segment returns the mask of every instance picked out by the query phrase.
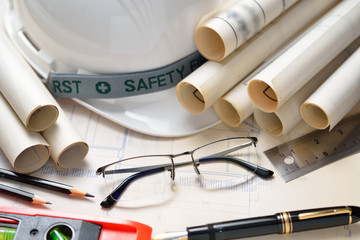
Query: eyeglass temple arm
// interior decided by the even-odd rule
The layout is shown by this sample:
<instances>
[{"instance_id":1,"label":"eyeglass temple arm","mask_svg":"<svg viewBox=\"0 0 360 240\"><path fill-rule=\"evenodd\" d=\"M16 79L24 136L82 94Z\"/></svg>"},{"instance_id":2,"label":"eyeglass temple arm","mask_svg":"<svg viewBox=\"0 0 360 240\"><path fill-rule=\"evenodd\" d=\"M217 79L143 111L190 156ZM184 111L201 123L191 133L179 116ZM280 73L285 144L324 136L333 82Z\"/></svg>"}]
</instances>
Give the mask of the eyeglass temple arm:
<instances>
[{"instance_id":1,"label":"eyeglass temple arm","mask_svg":"<svg viewBox=\"0 0 360 240\"><path fill-rule=\"evenodd\" d=\"M131 175L124 180L99 204L104 208L108 208L112 207L121 196L130 184L136 180L143 177L161 172L167 169L166 167L159 167L157 168L147 169L147 170L136 173L132 175Z\"/></svg>"},{"instance_id":2,"label":"eyeglass temple arm","mask_svg":"<svg viewBox=\"0 0 360 240\"><path fill-rule=\"evenodd\" d=\"M220 157L235 151L237 150L251 146L253 143L255 147L256 146L256 142L254 141L251 142L246 143L230 148L226 149L226 150L219 152L216 153L208 156L206 157Z\"/></svg>"},{"instance_id":3,"label":"eyeglass temple arm","mask_svg":"<svg viewBox=\"0 0 360 240\"><path fill-rule=\"evenodd\" d=\"M249 162L238 158L230 157L226 156L222 156L220 157L206 157L199 159L198 160L199 163L209 162L216 161L221 161L219 160L225 161L229 161L242 166L251 171L257 175L263 178L269 178L273 176L274 172L268 169Z\"/></svg>"},{"instance_id":4,"label":"eyeglass temple arm","mask_svg":"<svg viewBox=\"0 0 360 240\"><path fill-rule=\"evenodd\" d=\"M166 163L168 164L151 165L153 166L137 167L124 169L106 170L104 172L105 175L115 174L124 173L128 173L139 172L156 169L159 168L167 168L165 167L171 168L171 163ZM176 163L175 166L177 166ZM193 162L188 162L191 163Z\"/></svg>"}]
</instances>

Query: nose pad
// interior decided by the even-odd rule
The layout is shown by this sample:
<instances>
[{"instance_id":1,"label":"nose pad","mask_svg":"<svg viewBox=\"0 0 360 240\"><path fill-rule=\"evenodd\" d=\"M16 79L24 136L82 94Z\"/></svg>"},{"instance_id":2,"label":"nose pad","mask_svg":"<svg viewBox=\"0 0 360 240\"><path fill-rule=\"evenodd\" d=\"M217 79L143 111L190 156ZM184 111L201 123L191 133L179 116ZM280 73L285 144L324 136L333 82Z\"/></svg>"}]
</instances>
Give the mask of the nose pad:
<instances>
[{"instance_id":1,"label":"nose pad","mask_svg":"<svg viewBox=\"0 0 360 240\"><path fill-rule=\"evenodd\" d=\"M193 166L194 170L198 176L201 176L201 174L198 168L198 166L201 164L197 163L194 163Z\"/></svg>"},{"instance_id":2,"label":"nose pad","mask_svg":"<svg viewBox=\"0 0 360 240\"><path fill-rule=\"evenodd\" d=\"M175 176L175 169L173 165L170 166L165 168L165 170L170 172L170 177L174 182Z\"/></svg>"},{"instance_id":3,"label":"nose pad","mask_svg":"<svg viewBox=\"0 0 360 240\"><path fill-rule=\"evenodd\" d=\"M173 179L171 182L171 189L172 191L176 191L177 189L177 185L175 181Z\"/></svg>"},{"instance_id":4,"label":"nose pad","mask_svg":"<svg viewBox=\"0 0 360 240\"><path fill-rule=\"evenodd\" d=\"M171 171L171 178L174 182L175 176L175 169L173 168L169 171Z\"/></svg>"}]
</instances>

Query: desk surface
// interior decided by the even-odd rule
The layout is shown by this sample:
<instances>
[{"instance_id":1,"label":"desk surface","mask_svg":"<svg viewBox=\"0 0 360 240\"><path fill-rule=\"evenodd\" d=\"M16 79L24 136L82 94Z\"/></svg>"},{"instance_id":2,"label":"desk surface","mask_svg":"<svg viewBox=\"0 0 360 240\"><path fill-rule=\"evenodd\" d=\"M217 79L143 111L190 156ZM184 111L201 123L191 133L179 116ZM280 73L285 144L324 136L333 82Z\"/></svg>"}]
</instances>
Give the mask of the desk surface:
<instances>
[{"instance_id":1,"label":"desk surface","mask_svg":"<svg viewBox=\"0 0 360 240\"><path fill-rule=\"evenodd\" d=\"M162 138L143 135L120 126L92 112L69 99L58 101L77 129L90 146L90 150L87 158L76 167L61 172L57 172L51 160L41 169L32 175L73 185L96 196L92 199L82 199L52 192L38 188L16 183L8 183L25 190L30 191L52 202L52 205L38 206L2 194L0 198L0 205L23 207L45 208L58 211L97 215L130 219L150 225L153 229L154 234L169 231L185 230L186 226L191 226L246 217L273 214L277 212L340 205L360 205L360 195L357 180L360 168L359 154L343 159L293 181L285 183L263 153L263 151L295 137L302 132L301 128L296 129L289 135L282 139L272 137L263 132L257 127L252 118L247 119L242 125L235 129L230 129L221 124L198 134L186 137L176 138ZM117 206L111 209L101 209L100 204L107 192L102 178L95 175L95 170L100 166L118 159L123 153L125 149L131 154L136 155L150 153L177 153L185 151L215 139L239 135L244 136L255 136L259 138L258 153L258 158L252 161L275 171L274 179L268 180L263 180L257 177L251 178L239 188L230 190L225 189L213 191L208 191L192 185L180 185L174 197L160 205L140 208L123 208ZM291 234L286 239L358 239L360 235L360 224L354 224L349 226ZM0 151L0 167L11 169L10 163ZM284 239L279 234L252 239Z\"/></svg>"},{"instance_id":2,"label":"desk surface","mask_svg":"<svg viewBox=\"0 0 360 240\"><path fill-rule=\"evenodd\" d=\"M76 167L58 173L51 160L41 169L32 175L72 185L95 195L95 198L85 199L73 197L18 183L6 183L24 190L30 191L52 202L52 205L38 206L1 194L0 199L0 205L17 207L42 208L58 211L131 219L152 226L154 235L166 231L183 231L186 227L209 223L263 215L273 214L277 212L320 207L343 205L360 205L360 193L358 183L360 168L359 153L331 164L291 182L285 183L262 152L302 133L301 127L284 138L274 138L261 131L251 118L247 119L242 125L235 129L231 129L221 124L198 134L186 137L176 138L162 138L143 135L127 129L111 122L68 99L58 101L90 147L89 153L85 160ZM231 136L255 136L259 138L258 153L258 159L252 159L252 161L275 171L275 177L270 180L263 180L257 177L251 178L239 188L230 190L207 191L191 184L179 186L175 197L159 205L140 208L122 208L117 206L109 210L100 207L100 203L107 194L104 183L101 177L95 175L95 170L100 166L117 160L123 153L125 149L131 154L136 155L148 153L177 153L192 149L210 141ZM291 234L285 238L297 240L304 239L325 239L329 240L360 239L360 224ZM0 168L13 169L4 155L0 150ZM252 238L269 240L284 239L281 234Z\"/></svg>"}]
</instances>

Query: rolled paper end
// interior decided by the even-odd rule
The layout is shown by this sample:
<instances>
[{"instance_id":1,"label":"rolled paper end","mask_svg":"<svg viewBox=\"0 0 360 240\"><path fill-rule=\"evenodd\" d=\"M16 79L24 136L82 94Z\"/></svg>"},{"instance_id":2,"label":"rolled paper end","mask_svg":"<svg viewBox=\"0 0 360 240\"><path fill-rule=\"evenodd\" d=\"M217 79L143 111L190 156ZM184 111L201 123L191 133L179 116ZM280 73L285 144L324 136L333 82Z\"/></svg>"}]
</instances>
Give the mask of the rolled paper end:
<instances>
[{"instance_id":1,"label":"rolled paper end","mask_svg":"<svg viewBox=\"0 0 360 240\"><path fill-rule=\"evenodd\" d=\"M204 97L200 90L188 82L183 81L177 84L176 91L177 97L182 106L188 111L193 114L199 114L203 113L206 109L206 105Z\"/></svg>"},{"instance_id":2,"label":"rolled paper end","mask_svg":"<svg viewBox=\"0 0 360 240\"><path fill-rule=\"evenodd\" d=\"M80 141L72 144L66 147L63 152L61 152L57 158L53 158L56 156L52 156L53 159L60 168L65 169L76 166L77 164L85 158L89 150L88 144L82 141Z\"/></svg>"},{"instance_id":3,"label":"rolled paper end","mask_svg":"<svg viewBox=\"0 0 360 240\"><path fill-rule=\"evenodd\" d=\"M219 62L223 60L227 56L237 48L237 38L234 30L226 21L221 18L211 18L206 22L198 27L195 32L195 41L198 49L202 55L206 58L210 60Z\"/></svg>"},{"instance_id":4,"label":"rolled paper end","mask_svg":"<svg viewBox=\"0 0 360 240\"><path fill-rule=\"evenodd\" d=\"M48 105L39 106L32 111L29 115L27 119L25 124L28 129L32 131L39 132L43 131L51 127L56 121L59 115L59 111L57 107L53 105L50 104Z\"/></svg>"},{"instance_id":5,"label":"rolled paper end","mask_svg":"<svg viewBox=\"0 0 360 240\"><path fill-rule=\"evenodd\" d=\"M48 160L50 156L50 154L49 147L45 145L39 144L38 144L28 148L21 152L17 158L15 160L13 164L14 170L17 172L25 174L33 172L41 168Z\"/></svg>"},{"instance_id":6,"label":"rolled paper end","mask_svg":"<svg viewBox=\"0 0 360 240\"><path fill-rule=\"evenodd\" d=\"M251 100L256 107L264 112L271 113L271 112L275 112L279 106L278 102L278 98L272 87L268 85L268 84L261 80L256 79L252 79L248 84L248 94Z\"/></svg>"},{"instance_id":7,"label":"rolled paper end","mask_svg":"<svg viewBox=\"0 0 360 240\"><path fill-rule=\"evenodd\" d=\"M224 99L220 99L217 103L215 103L213 107L215 112L221 121L225 124L231 127L237 127L241 124L242 120L240 115L233 105L231 103Z\"/></svg>"},{"instance_id":8,"label":"rolled paper end","mask_svg":"<svg viewBox=\"0 0 360 240\"><path fill-rule=\"evenodd\" d=\"M312 103L308 103L306 102L301 105L300 110L301 115L304 121L310 126L317 129L324 129L328 127L330 123L328 118L324 110L319 106Z\"/></svg>"},{"instance_id":9,"label":"rolled paper end","mask_svg":"<svg viewBox=\"0 0 360 240\"><path fill-rule=\"evenodd\" d=\"M260 127L262 130L273 136L279 137L284 135L283 131L284 131L283 125L276 113L267 113L262 111L258 109L254 109L254 118L256 122Z\"/></svg>"}]
</instances>

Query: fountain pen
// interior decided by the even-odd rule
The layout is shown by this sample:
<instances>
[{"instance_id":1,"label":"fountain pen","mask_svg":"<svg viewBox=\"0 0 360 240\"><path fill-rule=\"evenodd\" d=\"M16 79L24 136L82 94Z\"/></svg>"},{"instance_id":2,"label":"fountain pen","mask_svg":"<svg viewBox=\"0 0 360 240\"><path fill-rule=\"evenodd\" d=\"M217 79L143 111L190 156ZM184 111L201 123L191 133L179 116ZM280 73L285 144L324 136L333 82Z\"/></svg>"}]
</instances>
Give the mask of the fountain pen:
<instances>
[{"instance_id":1,"label":"fountain pen","mask_svg":"<svg viewBox=\"0 0 360 240\"><path fill-rule=\"evenodd\" d=\"M188 227L186 232L176 232L164 233L157 236L152 240L226 240L278 233L279 234L288 234L294 232L310 230L351 224L360 221L360 207L350 206L338 206L336 207L320 208L277 213L273 215L222 222L192 227Z\"/></svg>"}]
</instances>

